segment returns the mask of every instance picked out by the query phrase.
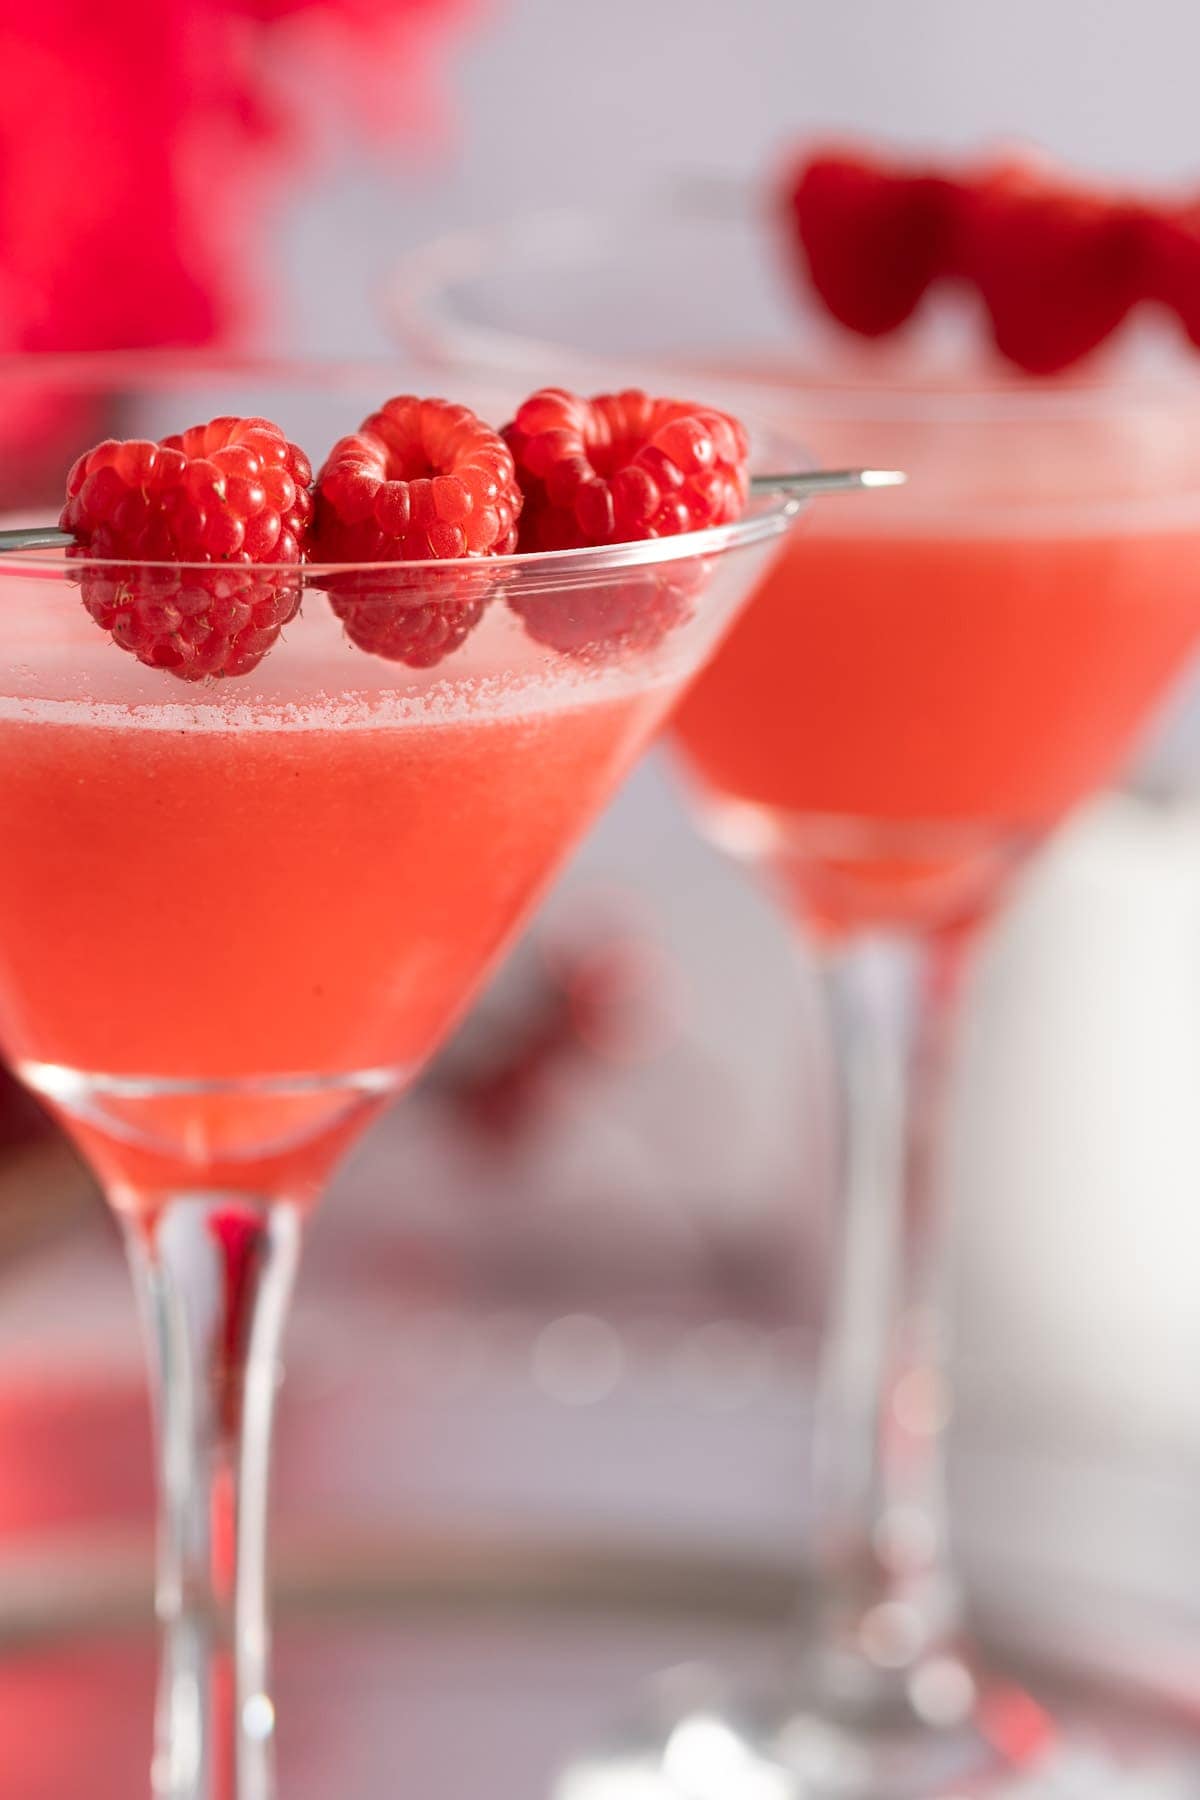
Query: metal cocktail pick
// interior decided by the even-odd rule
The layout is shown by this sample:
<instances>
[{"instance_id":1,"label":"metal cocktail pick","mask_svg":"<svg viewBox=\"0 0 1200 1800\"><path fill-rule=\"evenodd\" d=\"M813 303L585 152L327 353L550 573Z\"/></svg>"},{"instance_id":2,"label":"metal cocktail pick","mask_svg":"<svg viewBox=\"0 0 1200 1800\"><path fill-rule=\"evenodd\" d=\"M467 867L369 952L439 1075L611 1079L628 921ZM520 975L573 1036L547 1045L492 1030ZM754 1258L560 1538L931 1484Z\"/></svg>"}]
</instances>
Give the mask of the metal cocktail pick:
<instances>
[{"instance_id":1,"label":"metal cocktail pick","mask_svg":"<svg viewBox=\"0 0 1200 1800\"><path fill-rule=\"evenodd\" d=\"M30 526L0 530L0 551L9 552L43 549L60 549L70 547L75 541L71 534L51 526Z\"/></svg>"},{"instance_id":2,"label":"metal cocktail pick","mask_svg":"<svg viewBox=\"0 0 1200 1800\"><path fill-rule=\"evenodd\" d=\"M751 493L760 497L781 493L800 498L854 490L898 486L906 481L905 473L895 470L863 469L821 470L758 474L751 478ZM75 542L71 535L52 525L0 529L0 553L67 548Z\"/></svg>"},{"instance_id":3,"label":"metal cocktail pick","mask_svg":"<svg viewBox=\"0 0 1200 1800\"><path fill-rule=\"evenodd\" d=\"M751 493L760 497L775 493L787 493L800 498L855 490L892 487L906 484L907 474L901 470L861 468L837 470L813 470L788 473L766 473L753 475L750 482Z\"/></svg>"}]
</instances>

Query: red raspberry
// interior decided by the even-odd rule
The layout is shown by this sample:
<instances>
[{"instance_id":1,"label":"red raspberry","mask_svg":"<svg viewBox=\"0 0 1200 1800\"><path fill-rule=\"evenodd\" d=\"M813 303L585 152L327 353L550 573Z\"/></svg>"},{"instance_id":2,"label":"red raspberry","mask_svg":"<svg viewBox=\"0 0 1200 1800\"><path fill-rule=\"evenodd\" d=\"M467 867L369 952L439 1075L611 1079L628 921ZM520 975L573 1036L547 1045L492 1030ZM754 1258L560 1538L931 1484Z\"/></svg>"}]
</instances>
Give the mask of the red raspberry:
<instances>
[{"instance_id":1,"label":"red raspberry","mask_svg":"<svg viewBox=\"0 0 1200 1800\"><path fill-rule=\"evenodd\" d=\"M1192 200L1183 204L1168 206L1148 213L1144 225L1144 255L1143 296L1161 303L1176 313L1192 343L1200 347L1200 201Z\"/></svg>"},{"instance_id":2,"label":"red raspberry","mask_svg":"<svg viewBox=\"0 0 1200 1800\"><path fill-rule=\"evenodd\" d=\"M511 455L499 435L465 407L442 400L399 395L365 420L357 433L336 443L319 475L316 488L315 555L322 562L369 562L485 559L514 551L522 502ZM367 651L417 667L430 667L458 648L477 624L497 582L477 567L421 578L399 570L394 578L380 573L323 577L332 605L353 642Z\"/></svg>"},{"instance_id":3,"label":"red raspberry","mask_svg":"<svg viewBox=\"0 0 1200 1800\"><path fill-rule=\"evenodd\" d=\"M562 389L541 389L522 404L505 433L525 495L520 538L522 550L559 550L674 535L730 522L740 515L748 494L748 441L741 423L722 412L687 402L652 398L637 390L585 399ZM571 654L650 649L690 615L707 570L699 559L597 578L585 593L531 593L509 600L533 638Z\"/></svg>"},{"instance_id":4,"label":"red raspberry","mask_svg":"<svg viewBox=\"0 0 1200 1800\"><path fill-rule=\"evenodd\" d=\"M248 673L260 662L300 604L300 578L278 573L279 565L300 565L306 551L311 513L311 469L305 456L269 420L224 417L155 443L146 440L106 441L78 459L70 472L60 526L76 535L81 555L127 565L83 570L83 600L93 619L142 662L188 680ZM158 565L169 563L195 564L177 572ZM271 565L271 572L255 573L255 565Z\"/></svg>"},{"instance_id":5,"label":"red raspberry","mask_svg":"<svg viewBox=\"0 0 1200 1800\"><path fill-rule=\"evenodd\" d=\"M933 281L960 276L979 292L989 316L996 345L1005 357L1031 374L1055 373L1088 354L1115 330L1144 290L1149 209L1065 181L1047 161L1026 155L994 164L967 180L902 166L890 167L859 152L831 150L809 155L786 189L786 205L812 285L837 320L865 336L884 335L907 321ZM1188 260L1179 240L1176 267ZM1187 290L1187 278L1165 284Z\"/></svg>"},{"instance_id":6,"label":"red raspberry","mask_svg":"<svg viewBox=\"0 0 1200 1800\"><path fill-rule=\"evenodd\" d=\"M726 523L740 516L748 494L748 441L741 423L716 409L670 399L654 399L637 390L585 399L562 389L546 388L526 399L504 431L526 499L519 540L523 550L563 549L659 537Z\"/></svg>"},{"instance_id":7,"label":"red raspberry","mask_svg":"<svg viewBox=\"0 0 1200 1800\"><path fill-rule=\"evenodd\" d=\"M954 205L953 184L937 176L885 166L858 151L832 149L808 155L786 185L784 203L807 277L833 317L849 329L871 338L894 331L913 314L934 279L945 272L950 250Z\"/></svg>"},{"instance_id":8,"label":"red raspberry","mask_svg":"<svg viewBox=\"0 0 1200 1800\"><path fill-rule=\"evenodd\" d=\"M964 276L977 288L989 315L997 348L1009 360L1032 375L1056 374L1096 349L1122 322L1145 287L1146 208L1070 183L1040 163L1024 160L992 169L964 187L958 212L957 260Z\"/></svg>"}]
</instances>

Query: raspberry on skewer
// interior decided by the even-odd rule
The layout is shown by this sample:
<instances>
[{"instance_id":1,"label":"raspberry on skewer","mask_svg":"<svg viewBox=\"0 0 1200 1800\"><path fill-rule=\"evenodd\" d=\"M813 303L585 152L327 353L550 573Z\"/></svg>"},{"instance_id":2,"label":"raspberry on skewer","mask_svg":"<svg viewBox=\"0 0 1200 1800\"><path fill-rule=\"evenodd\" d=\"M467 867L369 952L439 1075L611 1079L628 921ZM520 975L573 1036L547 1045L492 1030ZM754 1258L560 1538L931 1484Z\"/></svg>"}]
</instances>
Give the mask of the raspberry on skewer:
<instances>
[{"instance_id":1,"label":"raspberry on skewer","mask_svg":"<svg viewBox=\"0 0 1200 1800\"><path fill-rule=\"evenodd\" d=\"M587 399L558 388L546 388L527 398L504 433L526 498L519 532L521 550L562 550L677 535L731 522L742 513L748 493L748 441L741 423L717 409L631 390ZM690 616L707 571L698 559L603 576L565 603L562 594L531 592L510 600L532 638L575 656L649 650Z\"/></svg>"},{"instance_id":2,"label":"raspberry on skewer","mask_svg":"<svg viewBox=\"0 0 1200 1800\"><path fill-rule=\"evenodd\" d=\"M1192 344L1200 348L1200 200L1194 199L1154 209L1148 213L1143 225L1145 258L1145 297L1158 302L1174 312Z\"/></svg>"},{"instance_id":3,"label":"raspberry on skewer","mask_svg":"<svg viewBox=\"0 0 1200 1800\"><path fill-rule=\"evenodd\" d=\"M955 248L960 273L978 292L989 317L996 346L1007 360L1032 375L1053 375L1086 357L1118 329L1142 292L1147 208L1071 181L1039 161L1027 158L983 171L962 187Z\"/></svg>"},{"instance_id":4,"label":"raspberry on skewer","mask_svg":"<svg viewBox=\"0 0 1200 1800\"><path fill-rule=\"evenodd\" d=\"M829 149L810 153L787 183L783 203L806 276L830 313L841 325L863 336L878 337L896 330L913 315L932 283L946 272L952 256L955 196L952 182L939 176L904 167L894 167L855 148Z\"/></svg>"},{"instance_id":5,"label":"raspberry on skewer","mask_svg":"<svg viewBox=\"0 0 1200 1800\"><path fill-rule=\"evenodd\" d=\"M323 579L332 605L352 641L364 650L417 667L430 667L459 647L477 624L495 587L494 576L479 569L480 561L515 550L522 499L510 453L499 435L467 408L438 399L397 396L367 418L357 432L336 443L319 474L315 492L314 559L324 562L463 562L462 572L423 580L408 572L391 577L383 570Z\"/></svg>"},{"instance_id":6,"label":"raspberry on skewer","mask_svg":"<svg viewBox=\"0 0 1200 1800\"><path fill-rule=\"evenodd\" d=\"M998 351L1027 374L1053 375L1086 357L1117 330L1137 300L1157 297L1180 313L1189 332L1200 331L1200 270L1194 209L1163 210L1148 199L1124 196L1070 177L1044 156L1025 150L958 171L886 159L855 147L808 151L784 188L784 216L808 282L833 317L857 334L876 338L894 331L910 318L931 286L947 279L965 286L980 298Z\"/></svg>"},{"instance_id":7,"label":"raspberry on skewer","mask_svg":"<svg viewBox=\"0 0 1200 1800\"><path fill-rule=\"evenodd\" d=\"M248 673L260 662L300 604L299 567L306 553L312 509L309 461L275 424L263 419L222 417L161 440L108 440L78 458L69 475L60 525L77 539L84 604L94 620L139 661L189 681ZM108 566L88 566L99 558Z\"/></svg>"}]
</instances>

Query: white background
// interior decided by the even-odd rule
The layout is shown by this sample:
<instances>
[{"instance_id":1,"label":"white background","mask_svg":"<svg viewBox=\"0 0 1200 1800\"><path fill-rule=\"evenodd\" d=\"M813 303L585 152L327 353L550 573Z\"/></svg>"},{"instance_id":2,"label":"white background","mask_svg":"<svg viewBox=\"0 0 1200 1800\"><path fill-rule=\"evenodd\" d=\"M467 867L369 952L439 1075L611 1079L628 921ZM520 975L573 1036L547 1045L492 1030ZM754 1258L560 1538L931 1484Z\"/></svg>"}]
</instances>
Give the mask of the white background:
<instances>
[{"instance_id":1,"label":"white background","mask_svg":"<svg viewBox=\"0 0 1200 1800\"><path fill-rule=\"evenodd\" d=\"M767 167L791 138L825 128L853 128L946 147L1024 137L1089 169L1142 178L1200 181L1196 80L1200 64L1200 8L1184 0L480 0L479 17L450 70L454 112L442 147L398 178L355 157L299 202L285 232L296 331L308 343L369 342L376 334L369 298L373 282L397 251L444 227L570 199L600 201L681 166L752 171Z\"/></svg>"}]
</instances>

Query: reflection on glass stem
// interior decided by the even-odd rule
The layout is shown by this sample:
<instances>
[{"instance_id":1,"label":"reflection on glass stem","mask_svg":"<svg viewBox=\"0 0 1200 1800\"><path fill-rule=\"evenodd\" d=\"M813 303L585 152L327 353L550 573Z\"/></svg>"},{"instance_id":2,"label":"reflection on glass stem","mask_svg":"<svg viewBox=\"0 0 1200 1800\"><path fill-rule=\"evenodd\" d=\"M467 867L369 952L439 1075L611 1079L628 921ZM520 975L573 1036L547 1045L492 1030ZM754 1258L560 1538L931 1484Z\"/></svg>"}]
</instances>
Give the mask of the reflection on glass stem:
<instances>
[{"instance_id":1,"label":"reflection on glass stem","mask_svg":"<svg viewBox=\"0 0 1200 1800\"><path fill-rule=\"evenodd\" d=\"M265 1544L270 1436L282 1332L300 1248L300 1214L289 1203L185 1192L148 1217L129 1219L125 1237L146 1327L156 1418L161 1490L156 1605L164 1636L153 1779L160 1800L272 1800L274 1710L269 1690Z\"/></svg>"}]
</instances>

